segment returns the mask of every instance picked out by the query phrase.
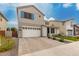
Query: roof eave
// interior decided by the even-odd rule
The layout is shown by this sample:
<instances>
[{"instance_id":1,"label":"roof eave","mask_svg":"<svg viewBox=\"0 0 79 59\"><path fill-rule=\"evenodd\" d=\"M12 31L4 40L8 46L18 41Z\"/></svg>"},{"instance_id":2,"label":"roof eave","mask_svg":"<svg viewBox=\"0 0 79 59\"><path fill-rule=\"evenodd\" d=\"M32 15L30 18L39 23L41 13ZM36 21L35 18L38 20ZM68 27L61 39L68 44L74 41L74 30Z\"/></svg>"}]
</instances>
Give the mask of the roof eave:
<instances>
[{"instance_id":1,"label":"roof eave","mask_svg":"<svg viewBox=\"0 0 79 59\"><path fill-rule=\"evenodd\" d=\"M37 10L44 16L45 16L36 6L32 5L27 5L29 6L20 6L16 8L18 9L22 8L33 7Z\"/></svg>"}]
</instances>

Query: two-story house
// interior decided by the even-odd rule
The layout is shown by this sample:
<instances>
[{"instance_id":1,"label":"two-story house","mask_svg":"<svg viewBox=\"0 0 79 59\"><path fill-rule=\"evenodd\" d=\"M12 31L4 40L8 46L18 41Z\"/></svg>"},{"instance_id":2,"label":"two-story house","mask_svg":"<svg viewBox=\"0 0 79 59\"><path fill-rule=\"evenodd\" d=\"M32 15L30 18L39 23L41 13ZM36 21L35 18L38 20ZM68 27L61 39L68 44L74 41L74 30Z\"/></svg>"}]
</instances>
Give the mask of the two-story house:
<instances>
[{"instance_id":1,"label":"two-story house","mask_svg":"<svg viewBox=\"0 0 79 59\"><path fill-rule=\"evenodd\" d=\"M8 21L6 17L0 12L0 31L6 31L7 29L7 21Z\"/></svg>"},{"instance_id":2,"label":"two-story house","mask_svg":"<svg viewBox=\"0 0 79 59\"><path fill-rule=\"evenodd\" d=\"M19 31L18 32L18 36L21 37L39 37L51 35L49 36L54 35L60 34L66 36L75 36L75 34L73 33L78 32L74 30L74 26L73 21L72 19L63 21L54 20L46 21L44 19L44 14L38 9L34 6L32 5L28 5L30 6L22 6L17 8L17 12L18 24Z\"/></svg>"},{"instance_id":3,"label":"two-story house","mask_svg":"<svg viewBox=\"0 0 79 59\"><path fill-rule=\"evenodd\" d=\"M79 24L75 24L74 27L74 36L79 36Z\"/></svg>"},{"instance_id":4,"label":"two-story house","mask_svg":"<svg viewBox=\"0 0 79 59\"><path fill-rule=\"evenodd\" d=\"M7 29L7 23L8 21L6 17L0 12L0 35L1 35L5 36L5 32Z\"/></svg>"},{"instance_id":5,"label":"two-story house","mask_svg":"<svg viewBox=\"0 0 79 59\"><path fill-rule=\"evenodd\" d=\"M49 21L45 23L47 27L47 31L48 35L51 35L49 36L54 35L60 34L66 36L74 36L73 21L72 20L60 21L56 20L52 20L50 21Z\"/></svg>"},{"instance_id":6,"label":"two-story house","mask_svg":"<svg viewBox=\"0 0 79 59\"><path fill-rule=\"evenodd\" d=\"M18 7L17 10L17 14L18 22L19 32L18 33L19 37L36 37L47 36L47 27L45 26L44 15L41 11L34 6L32 5L28 5L30 6L26 6Z\"/></svg>"}]
</instances>

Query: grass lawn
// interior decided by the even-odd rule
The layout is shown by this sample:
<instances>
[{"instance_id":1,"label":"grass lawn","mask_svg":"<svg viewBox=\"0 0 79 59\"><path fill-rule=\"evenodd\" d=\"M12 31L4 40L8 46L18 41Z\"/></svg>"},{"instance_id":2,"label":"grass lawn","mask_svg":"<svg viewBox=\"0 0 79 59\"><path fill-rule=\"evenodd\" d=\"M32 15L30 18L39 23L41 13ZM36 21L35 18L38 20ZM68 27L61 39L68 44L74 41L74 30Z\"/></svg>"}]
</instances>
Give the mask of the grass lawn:
<instances>
[{"instance_id":1,"label":"grass lawn","mask_svg":"<svg viewBox=\"0 0 79 59\"><path fill-rule=\"evenodd\" d=\"M79 37L67 36L56 35L55 37L58 37L62 39L65 39L73 41L79 41Z\"/></svg>"},{"instance_id":2,"label":"grass lawn","mask_svg":"<svg viewBox=\"0 0 79 59\"><path fill-rule=\"evenodd\" d=\"M0 52L3 52L9 50L13 48L15 44L15 42L12 38L8 38L3 36L0 36Z\"/></svg>"}]
</instances>

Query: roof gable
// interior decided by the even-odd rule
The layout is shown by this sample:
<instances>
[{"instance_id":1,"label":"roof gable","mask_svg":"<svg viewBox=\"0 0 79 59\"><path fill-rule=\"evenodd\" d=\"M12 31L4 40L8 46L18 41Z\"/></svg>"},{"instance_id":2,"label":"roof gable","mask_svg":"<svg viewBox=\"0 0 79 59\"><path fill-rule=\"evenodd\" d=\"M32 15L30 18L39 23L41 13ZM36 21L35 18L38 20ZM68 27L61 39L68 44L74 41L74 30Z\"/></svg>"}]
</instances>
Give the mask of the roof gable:
<instances>
[{"instance_id":1,"label":"roof gable","mask_svg":"<svg viewBox=\"0 0 79 59\"><path fill-rule=\"evenodd\" d=\"M7 21L8 21L6 17L0 12L0 15Z\"/></svg>"},{"instance_id":2,"label":"roof gable","mask_svg":"<svg viewBox=\"0 0 79 59\"><path fill-rule=\"evenodd\" d=\"M33 7L34 8L43 15L44 15L40 10L33 5L29 5L27 6L23 6L17 7L18 9L23 8Z\"/></svg>"},{"instance_id":3,"label":"roof gable","mask_svg":"<svg viewBox=\"0 0 79 59\"><path fill-rule=\"evenodd\" d=\"M65 22L73 20L74 19L68 19L66 20L62 20L64 21L58 20L51 20L48 22Z\"/></svg>"}]
</instances>

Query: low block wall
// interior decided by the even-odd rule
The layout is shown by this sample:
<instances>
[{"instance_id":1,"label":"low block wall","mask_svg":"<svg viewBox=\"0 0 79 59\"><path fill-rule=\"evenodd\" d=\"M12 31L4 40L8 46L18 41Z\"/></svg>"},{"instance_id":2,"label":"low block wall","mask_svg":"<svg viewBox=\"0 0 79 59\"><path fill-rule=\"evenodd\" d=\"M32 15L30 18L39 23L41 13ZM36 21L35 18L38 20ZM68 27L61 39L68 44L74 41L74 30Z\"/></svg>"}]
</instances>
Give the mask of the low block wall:
<instances>
[{"instance_id":1,"label":"low block wall","mask_svg":"<svg viewBox=\"0 0 79 59\"><path fill-rule=\"evenodd\" d=\"M12 37L12 31L5 31L5 36L8 37Z\"/></svg>"},{"instance_id":2,"label":"low block wall","mask_svg":"<svg viewBox=\"0 0 79 59\"><path fill-rule=\"evenodd\" d=\"M0 31L0 35L5 36L5 31Z\"/></svg>"}]
</instances>

